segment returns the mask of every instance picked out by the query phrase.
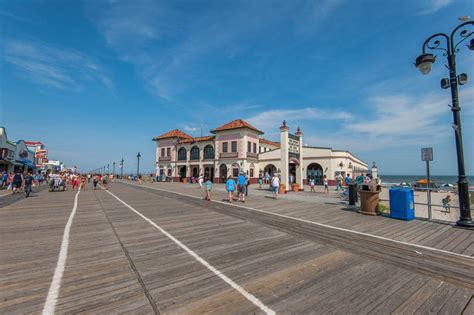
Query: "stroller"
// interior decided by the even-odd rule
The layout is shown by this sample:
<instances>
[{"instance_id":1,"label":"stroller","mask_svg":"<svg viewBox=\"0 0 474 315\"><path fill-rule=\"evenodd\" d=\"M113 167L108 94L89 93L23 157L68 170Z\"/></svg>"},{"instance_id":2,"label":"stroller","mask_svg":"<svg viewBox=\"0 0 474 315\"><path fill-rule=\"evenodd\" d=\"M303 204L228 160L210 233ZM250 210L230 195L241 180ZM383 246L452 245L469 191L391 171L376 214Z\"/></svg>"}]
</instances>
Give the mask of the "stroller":
<instances>
[{"instance_id":1,"label":"stroller","mask_svg":"<svg viewBox=\"0 0 474 315\"><path fill-rule=\"evenodd\" d=\"M54 177L50 182L49 192L60 191L65 191L65 184L63 180L59 177Z\"/></svg>"}]
</instances>

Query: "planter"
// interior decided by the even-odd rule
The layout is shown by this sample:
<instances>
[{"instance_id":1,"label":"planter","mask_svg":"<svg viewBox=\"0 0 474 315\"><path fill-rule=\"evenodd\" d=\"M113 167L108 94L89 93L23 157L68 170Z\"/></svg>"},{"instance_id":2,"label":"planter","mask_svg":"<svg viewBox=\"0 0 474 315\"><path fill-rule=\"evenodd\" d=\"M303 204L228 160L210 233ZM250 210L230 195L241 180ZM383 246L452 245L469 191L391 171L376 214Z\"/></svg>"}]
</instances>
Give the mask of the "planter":
<instances>
[{"instance_id":1,"label":"planter","mask_svg":"<svg viewBox=\"0 0 474 315\"><path fill-rule=\"evenodd\" d=\"M286 185L284 184L280 184L279 189L279 194L285 194L286 192Z\"/></svg>"},{"instance_id":2,"label":"planter","mask_svg":"<svg viewBox=\"0 0 474 315\"><path fill-rule=\"evenodd\" d=\"M292 183L294 184L291 184L292 191L294 192L298 192L300 188L300 185L296 183Z\"/></svg>"}]
</instances>

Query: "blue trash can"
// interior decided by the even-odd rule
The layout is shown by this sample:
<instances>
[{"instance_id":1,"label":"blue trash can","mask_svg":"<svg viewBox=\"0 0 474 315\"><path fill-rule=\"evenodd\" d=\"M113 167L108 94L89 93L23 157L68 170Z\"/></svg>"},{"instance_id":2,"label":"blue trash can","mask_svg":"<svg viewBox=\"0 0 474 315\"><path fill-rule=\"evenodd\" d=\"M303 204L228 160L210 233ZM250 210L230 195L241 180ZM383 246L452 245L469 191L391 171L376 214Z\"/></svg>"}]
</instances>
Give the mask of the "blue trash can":
<instances>
[{"instance_id":1,"label":"blue trash can","mask_svg":"<svg viewBox=\"0 0 474 315\"><path fill-rule=\"evenodd\" d=\"M390 217L407 221L415 219L414 198L414 191L409 188L397 188L393 187L389 190L390 208Z\"/></svg>"}]
</instances>

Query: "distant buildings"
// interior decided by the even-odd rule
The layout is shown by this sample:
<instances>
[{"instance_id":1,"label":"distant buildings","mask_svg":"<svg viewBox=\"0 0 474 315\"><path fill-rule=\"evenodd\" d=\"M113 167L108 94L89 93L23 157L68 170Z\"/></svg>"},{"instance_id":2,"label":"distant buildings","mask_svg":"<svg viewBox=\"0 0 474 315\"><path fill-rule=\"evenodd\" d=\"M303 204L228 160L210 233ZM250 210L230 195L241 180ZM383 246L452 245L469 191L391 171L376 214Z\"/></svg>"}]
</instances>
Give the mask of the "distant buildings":
<instances>
[{"instance_id":1,"label":"distant buildings","mask_svg":"<svg viewBox=\"0 0 474 315\"><path fill-rule=\"evenodd\" d=\"M42 142L19 140L15 142L8 139L6 130L4 127L0 127L0 172L6 171L9 172L15 172L19 170L23 172L30 171L38 171L55 170L60 171L63 167L63 163L59 161L48 161L48 151Z\"/></svg>"},{"instance_id":2,"label":"distant buildings","mask_svg":"<svg viewBox=\"0 0 474 315\"><path fill-rule=\"evenodd\" d=\"M299 128L295 134L289 133L289 128L284 121L280 129L280 142L269 141L262 137L263 132L241 119L238 119L211 130L212 135L194 138L180 130L172 130L152 139L156 142L156 175L165 175L176 180L186 180L190 177L196 177L201 174L205 177L211 178L215 182L224 182L229 175L237 176L241 172L247 174L252 182L256 182L259 176L278 174L288 189L291 183L306 184L309 179L314 179L317 184L322 184L324 174L331 181L338 175L367 173L368 169L367 164L346 150L336 150L326 147L315 147L303 145L303 134Z\"/></svg>"}]
</instances>

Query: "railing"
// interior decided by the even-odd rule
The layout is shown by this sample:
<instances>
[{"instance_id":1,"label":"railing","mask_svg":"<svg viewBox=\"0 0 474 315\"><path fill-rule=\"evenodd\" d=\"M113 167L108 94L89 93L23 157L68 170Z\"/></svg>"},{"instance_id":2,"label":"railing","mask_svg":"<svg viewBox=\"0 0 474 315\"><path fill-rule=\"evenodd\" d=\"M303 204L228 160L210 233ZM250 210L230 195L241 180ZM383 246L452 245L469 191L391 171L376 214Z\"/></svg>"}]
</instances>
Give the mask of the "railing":
<instances>
[{"instance_id":1,"label":"railing","mask_svg":"<svg viewBox=\"0 0 474 315\"><path fill-rule=\"evenodd\" d=\"M247 158L258 159L258 154L256 153L247 152Z\"/></svg>"},{"instance_id":2,"label":"railing","mask_svg":"<svg viewBox=\"0 0 474 315\"><path fill-rule=\"evenodd\" d=\"M460 212L458 204L458 200L457 191L453 189L432 188L421 187L417 187L414 191L415 218L424 219L441 222L447 222L452 223L458 220L460 216ZM383 186L383 190L387 191L381 195L379 201L387 208L389 208L389 196L388 191L391 187ZM443 204L443 200L449 195L452 200L448 203ZM428 189L430 193L430 197L428 199ZM471 189L470 193L472 196L473 192Z\"/></svg>"},{"instance_id":3,"label":"railing","mask_svg":"<svg viewBox=\"0 0 474 315\"><path fill-rule=\"evenodd\" d=\"M204 155L203 159L206 160L213 160L215 158L215 154L213 153L211 154L204 154Z\"/></svg>"},{"instance_id":4,"label":"railing","mask_svg":"<svg viewBox=\"0 0 474 315\"><path fill-rule=\"evenodd\" d=\"M238 157L238 153L236 152L226 152L224 153L220 153L220 158L236 158Z\"/></svg>"},{"instance_id":5,"label":"railing","mask_svg":"<svg viewBox=\"0 0 474 315\"><path fill-rule=\"evenodd\" d=\"M159 158L159 161L171 161L171 156L163 156Z\"/></svg>"}]
</instances>

